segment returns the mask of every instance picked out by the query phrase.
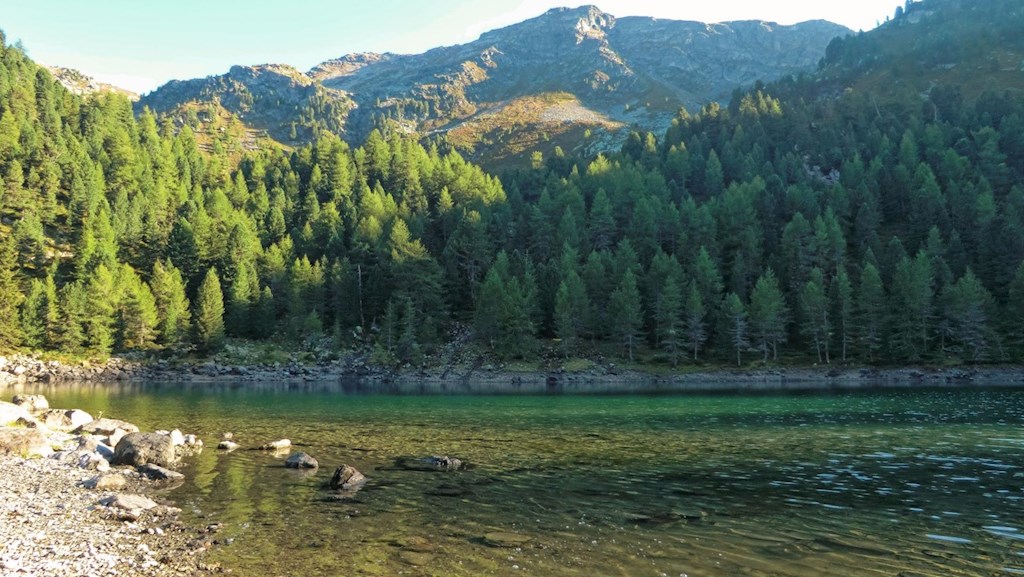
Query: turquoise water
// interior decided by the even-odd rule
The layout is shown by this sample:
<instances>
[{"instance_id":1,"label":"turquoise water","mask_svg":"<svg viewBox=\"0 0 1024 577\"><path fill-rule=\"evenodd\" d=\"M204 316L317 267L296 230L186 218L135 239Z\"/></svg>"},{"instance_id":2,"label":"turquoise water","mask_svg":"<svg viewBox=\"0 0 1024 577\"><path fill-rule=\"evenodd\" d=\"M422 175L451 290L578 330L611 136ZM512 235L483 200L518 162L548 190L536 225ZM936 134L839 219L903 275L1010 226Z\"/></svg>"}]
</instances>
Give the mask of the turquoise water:
<instances>
[{"instance_id":1,"label":"turquoise water","mask_svg":"<svg viewBox=\"0 0 1024 577\"><path fill-rule=\"evenodd\" d=\"M53 406L75 407L134 422L145 429L176 428L201 435L209 448L183 468L188 482L167 492L193 522L225 524L219 538L234 540L210 555L240 575L628 575L632 576L1021 575L1024 565L1024 391L891 391L812 395L714 396L416 396L352 395L333 387L162 386L43 388ZM283 468L284 457L245 449L228 454L211 449L225 430L246 448L284 437L321 461L320 471L309 475ZM370 482L351 502L329 502L325 485L335 467L345 462L360 469ZM453 455L475 465L468 471L445 473L406 471L393 466L397 456ZM514 534L520 542L496 548L494 533Z\"/></svg>"}]
</instances>

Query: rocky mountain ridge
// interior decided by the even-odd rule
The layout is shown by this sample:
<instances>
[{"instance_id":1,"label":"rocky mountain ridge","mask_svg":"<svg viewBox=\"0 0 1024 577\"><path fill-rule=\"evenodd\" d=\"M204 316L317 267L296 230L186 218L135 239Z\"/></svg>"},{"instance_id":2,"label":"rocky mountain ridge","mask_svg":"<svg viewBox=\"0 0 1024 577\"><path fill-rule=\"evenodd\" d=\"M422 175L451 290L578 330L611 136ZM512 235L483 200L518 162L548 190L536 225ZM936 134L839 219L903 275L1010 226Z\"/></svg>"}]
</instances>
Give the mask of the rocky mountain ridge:
<instances>
[{"instance_id":1,"label":"rocky mountain ridge","mask_svg":"<svg viewBox=\"0 0 1024 577\"><path fill-rule=\"evenodd\" d=\"M66 88L73 93L82 96L105 92L111 92L124 95L134 101L139 100L139 95L133 92L111 84L101 82L75 69L58 66L46 66L47 70Z\"/></svg>"},{"instance_id":2,"label":"rocky mountain ridge","mask_svg":"<svg viewBox=\"0 0 1024 577\"><path fill-rule=\"evenodd\" d=\"M554 9L536 18L482 34L476 41L411 55L365 53L348 55L321 63L305 74L287 65L235 66L225 75L169 83L142 98L138 106L176 115L189 103L219 106L241 117L246 124L287 145L302 143L325 129L358 143L374 128L386 125L404 132L424 135L447 134L454 145L478 159L516 159L534 150L562 145L567 151L589 146L602 147L623 136L626 125L663 132L681 105L693 110L711 101L726 101L738 87L812 70L833 38L850 32L845 27L819 20L788 26L755 20L712 24L638 17L617 18L592 6Z\"/></svg>"}]
</instances>

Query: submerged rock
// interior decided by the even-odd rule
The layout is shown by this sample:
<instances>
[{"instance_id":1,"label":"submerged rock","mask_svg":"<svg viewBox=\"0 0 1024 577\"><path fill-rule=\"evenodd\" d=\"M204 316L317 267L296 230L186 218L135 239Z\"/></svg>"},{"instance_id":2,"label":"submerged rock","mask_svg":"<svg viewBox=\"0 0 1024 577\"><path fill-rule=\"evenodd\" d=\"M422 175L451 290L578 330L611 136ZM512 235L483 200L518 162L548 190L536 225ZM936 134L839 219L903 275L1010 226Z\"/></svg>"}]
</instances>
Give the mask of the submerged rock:
<instances>
[{"instance_id":1,"label":"submerged rock","mask_svg":"<svg viewBox=\"0 0 1024 577\"><path fill-rule=\"evenodd\" d=\"M287 468L300 469L315 469L319 467L318 461L311 456L303 452L297 452L288 457L284 464Z\"/></svg>"},{"instance_id":2,"label":"submerged rock","mask_svg":"<svg viewBox=\"0 0 1024 577\"><path fill-rule=\"evenodd\" d=\"M176 460L176 452L169 436L153 433L135 433L126 434L115 446L113 465L129 465L137 467L151 463L164 467L172 467Z\"/></svg>"},{"instance_id":3,"label":"submerged rock","mask_svg":"<svg viewBox=\"0 0 1024 577\"><path fill-rule=\"evenodd\" d=\"M504 548L514 548L519 547L531 541L531 537L515 533L505 532L491 532L485 534L483 537L484 542L490 546Z\"/></svg>"},{"instance_id":4,"label":"submerged rock","mask_svg":"<svg viewBox=\"0 0 1024 577\"><path fill-rule=\"evenodd\" d=\"M275 441L266 444L259 447L260 450L272 451L283 450L287 449L291 447L291 441L287 439L283 439Z\"/></svg>"},{"instance_id":5,"label":"submerged rock","mask_svg":"<svg viewBox=\"0 0 1024 577\"><path fill-rule=\"evenodd\" d=\"M428 457L399 457L394 464L399 468L411 471L455 471L465 469L466 465L462 460L447 456L432 456Z\"/></svg>"}]
</instances>

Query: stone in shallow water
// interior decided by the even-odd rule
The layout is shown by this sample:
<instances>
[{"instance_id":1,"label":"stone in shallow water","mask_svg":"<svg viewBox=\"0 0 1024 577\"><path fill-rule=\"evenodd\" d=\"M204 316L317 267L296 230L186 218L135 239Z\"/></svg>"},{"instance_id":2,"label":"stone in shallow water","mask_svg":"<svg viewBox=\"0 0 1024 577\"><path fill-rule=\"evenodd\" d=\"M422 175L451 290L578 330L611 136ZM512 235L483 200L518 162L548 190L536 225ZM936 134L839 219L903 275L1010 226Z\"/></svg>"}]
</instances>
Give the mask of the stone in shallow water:
<instances>
[{"instance_id":1,"label":"stone in shallow water","mask_svg":"<svg viewBox=\"0 0 1024 577\"><path fill-rule=\"evenodd\" d=\"M490 532L483 536L484 542L493 547L510 548L520 547L530 541L531 537L515 533L505 532Z\"/></svg>"},{"instance_id":2,"label":"stone in shallow water","mask_svg":"<svg viewBox=\"0 0 1024 577\"><path fill-rule=\"evenodd\" d=\"M300 469L316 469L319 465L317 460L311 456L303 452L297 452L288 457L284 464L287 468Z\"/></svg>"},{"instance_id":3,"label":"stone in shallow water","mask_svg":"<svg viewBox=\"0 0 1024 577\"><path fill-rule=\"evenodd\" d=\"M169 436L153 433L129 433L120 440L115 447L113 464L120 465L142 466L150 463L165 467L170 467L175 463L176 459L175 449Z\"/></svg>"},{"instance_id":4,"label":"stone in shallow water","mask_svg":"<svg viewBox=\"0 0 1024 577\"><path fill-rule=\"evenodd\" d=\"M239 448L239 444L233 442L229 440L224 440L219 443L217 448L220 450L233 451Z\"/></svg>"},{"instance_id":5,"label":"stone in shallow water","mask_svg":"<svg viewBox=\"0 0 1024 577\"><path fill-rule=\"evenodd\" d=\"M398 556L406 564L414 566L425 566L430 564L433 560L434 556L432 553L415 551L404 550L399 552Z\"/></svg>"},{"instance_id":6,"label":"stone in shallow water","mask_svg":"<svg viewBox=\"0 0 1024 577\"><path fill-rule=\"evenodd\" d=\"M259 450L266 450L271 451L282 450L287 449L291 447L291 441L287 439L279 439L281 440L274 441L261 446Z\"/></svg>"},{"instance_id":7,"label":"stone in shallow water","mask_svg":"<svg viewBox=\"0 0 1024 577\"><path fill-rule=\"evenodd\" d=\"M139 473L148 478L154 480L177 480L184 479L185 475L151 463L139 467L137 469Z\"/></svg>"},{"instance_id":8,"label":"stone in shallow water","mask_svg":"<svg viewBox=\"0 0 1024 577\"><path fill-rule=\"evenodd\" d=\"M455 471L465 469L465 463L460 459L448 456L435 456L425 457L398 457L395 462L396 467L406 470L413 471Z\"/></svg>"}]
</instances>

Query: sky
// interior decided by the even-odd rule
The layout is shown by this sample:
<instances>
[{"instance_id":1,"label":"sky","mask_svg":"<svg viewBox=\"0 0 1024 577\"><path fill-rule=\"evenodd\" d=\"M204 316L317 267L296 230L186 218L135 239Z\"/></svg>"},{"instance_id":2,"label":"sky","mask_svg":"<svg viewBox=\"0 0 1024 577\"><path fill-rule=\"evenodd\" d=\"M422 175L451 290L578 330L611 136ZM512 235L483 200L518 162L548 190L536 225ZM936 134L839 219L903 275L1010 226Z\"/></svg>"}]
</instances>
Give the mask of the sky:
<instances>
[{"instance_id":1,"label":"sky","mask_svg":"<svg viewBox=\"0 0 1024 577\"><path fill-rule=\"evenodd\" d=\"M869 30L893 13L902 0L787 0L781 3L758 0L608 0L581 2L557 0L261 0L0 0L0 26L10 43L20 39L31 57L39 63L71 67L103 81L143 94L172 79L185 79L224 73L234 64L282 63L306 70L325 60L356 52L420 53L434 47L474 41L483 32L535 17L554 7L592 4L617 17L633 15L708 22L753 19L789 24L812 19L827 19L855 30Z\"/></svg>"}]
</instances>

